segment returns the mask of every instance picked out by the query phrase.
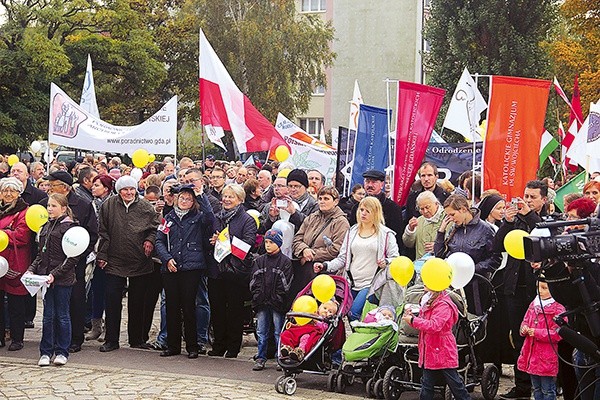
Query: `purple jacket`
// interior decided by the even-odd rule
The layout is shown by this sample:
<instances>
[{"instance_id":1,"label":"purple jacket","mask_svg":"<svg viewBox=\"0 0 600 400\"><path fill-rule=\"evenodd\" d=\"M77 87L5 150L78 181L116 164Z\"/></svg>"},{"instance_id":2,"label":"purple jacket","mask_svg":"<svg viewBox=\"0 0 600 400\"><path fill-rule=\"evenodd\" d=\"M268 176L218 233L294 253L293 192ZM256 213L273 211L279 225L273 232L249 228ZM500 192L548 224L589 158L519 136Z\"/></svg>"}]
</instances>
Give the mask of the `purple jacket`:
<instances>
[{"instance_id":1,"label":"purple jacket","mask_svg":"<svg viewBox=\"0 0 600 400\"><path fill-rule=\"evenodd\" d=\"M558 370L557 344L561 339L557 332L558 327L553 318L557 315L565 311L565 309L561 304L554 302L545 306L542 314L542 308L539 301L539 297L536 297L529 307L521 324L534 329L534 335L522 334L525 338L517 364L518 369L532 375L543 376L557 376Z\"/></svg>"},{"instance_id":2,"label":"purple jacket","mask_svg":"<svg viewBox=\"0 0 600 400\"><path fill-rule=\"evenodd\" d=\"M442 292L433 302L430 306L424 304L420 310L419 317L414 317L412 326L420 331L418 344L419 358L419 366L423 368L433 370L453 368L458 368L458 351L455 337L452 332L453 326L458 319L458 309L446 292Z\"/></svg>"}]
</instances>

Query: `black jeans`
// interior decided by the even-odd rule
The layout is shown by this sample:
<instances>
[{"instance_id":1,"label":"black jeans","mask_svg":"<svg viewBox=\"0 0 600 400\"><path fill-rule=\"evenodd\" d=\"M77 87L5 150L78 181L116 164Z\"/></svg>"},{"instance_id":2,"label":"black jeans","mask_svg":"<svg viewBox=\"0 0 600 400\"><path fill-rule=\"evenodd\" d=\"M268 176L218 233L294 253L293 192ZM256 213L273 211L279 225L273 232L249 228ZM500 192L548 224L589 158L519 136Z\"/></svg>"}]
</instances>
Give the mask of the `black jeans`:
<instances>
[{"instance_id":1,"label":"black jeans","mask_svg":"<svg viewBox=\"0 0 600 400\"><path fill-rule=\"evenodd\" d=\"M236 355L239 353L241 347L244 321L244 301L250 298L249 289L249 282L245 279L221 278L217 279L209 279L209 299L211 311L211 318L214 334L213 351L218 352L222 352L226 351L231 354Z\"/></svg>"},{"instance_id":2,"label":"black jeans","mask_svg":"<svg viewBox=\"0 0 600 400\"><path fill-rule=\"evenodd\" d=\"M138 276L129 278L128 295L128 341L131 346L135 346L144 343L144 300L149 287L152 274ZM106 332L105 341L111 344L118 344L120 335L123 291L127 282L127 278L106 273L106 280L105 302L106 308L105 312L106 318Z\"/></svg>"},{"instance_id":3,"label":"black jeans","mask_svg":"<svg viewBox=\"0 0 600 400\"><path fill-rule=\"evenodd\" d=\"M169 350L177 352L181 351L181 340L182 334L181 321L182 312L183 314L184 329L186 342L186 352L198 352L196 314L196 297L201 276L201 270L193 270L189 271L179 271L174 273L168 272L162 274L163 282L165 291L166 301L167 333L167 345Z\"/></svg>"},{"instance_id":4,"label":"black jeans","mask_svg":"<svg viewBox=\"0 0 600 400\"><path fill-rule=\"evenodd\" d=\"M84 341L84 329L86 313L86 306L85 275L85 270L86 268L85 257L78 262L75 269L76 277L76 283L72 288L70 306L71 332L71 345L76 345L81 346Z\"/></svg>"},{"instance_id":5,"label":"black jeans","mask_svg":"<svg viewBox=\"0 0 600 400\"><path fill-rule=\"evenodd\" d=\"M32 296L26 295L14 295L9 293L5 293L8 299L8 311L10 323L10 333L12 341L18 342L22 342L24 338L24 328L27 298ZM4 300L5 292L0 290L1 307L0 308L0 334L4 336L6 327L5 323L4 306Z\"/></svg>"},{"instance_id":6,"label":"black jeans","mask_svg":"<svg viewBox=\"0 0 600 400\"><path fill-rule=\"evenodd\" d=\"M144 297L144 321L143 342L147 342L149 339L149 333L151 329L154 313L158 299L163 288L163 282L160 271L161 265L155 262L153 271L150 275L148 282L148 289Z\"/></svg>"},{"instance_id":7,"label":"black jeans","mask_svg":"<svg viewBox=\"0 0 600 400\"><path fill-rule=\"evenodd\" d=\"M515 382L515 386L521 391L531 391L531 381L529 376L526 372L520 371L517 367L517 360L524 342L524 338L520 334L520 327L529 305L533 299L527 293L526 288L522 287L517 287L515 295L505 294L507 314L512 341L514 346L513 355Z\"/></svg>"}]
</instances>

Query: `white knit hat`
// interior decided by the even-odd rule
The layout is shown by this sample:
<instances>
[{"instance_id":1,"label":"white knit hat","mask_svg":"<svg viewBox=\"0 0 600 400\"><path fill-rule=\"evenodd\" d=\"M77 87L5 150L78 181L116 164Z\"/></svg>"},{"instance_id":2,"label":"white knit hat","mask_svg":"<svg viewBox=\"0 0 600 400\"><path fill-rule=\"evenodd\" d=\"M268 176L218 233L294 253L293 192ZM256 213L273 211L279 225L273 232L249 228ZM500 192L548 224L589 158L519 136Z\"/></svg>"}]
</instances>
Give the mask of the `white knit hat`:
<instances>
[{"instance_id":1,"label":"white knit hat","mask_svg":"<svg viewBox=\"0 0 600 400\"><path fill-rule=\"evenodd\" d=\"M0 190L1 190L5 188L10 188L17 191L21 195L24 189L22 182L17 179L18 178L12 177L7 177L0 180Z\"/></svg>"},{"instance_id":2,"label":"white knit hat","mask_svg":"<svg viewBox=\"0 0 600 400\"><path fill-rule=\"evenodd\" d=\"M125 175L121 177L116 181L115 188L116 192L119 193L121 189L132 187L137 189L138 185L137 181L132 177L128 175Z\"/></svg>"}]
</instances>

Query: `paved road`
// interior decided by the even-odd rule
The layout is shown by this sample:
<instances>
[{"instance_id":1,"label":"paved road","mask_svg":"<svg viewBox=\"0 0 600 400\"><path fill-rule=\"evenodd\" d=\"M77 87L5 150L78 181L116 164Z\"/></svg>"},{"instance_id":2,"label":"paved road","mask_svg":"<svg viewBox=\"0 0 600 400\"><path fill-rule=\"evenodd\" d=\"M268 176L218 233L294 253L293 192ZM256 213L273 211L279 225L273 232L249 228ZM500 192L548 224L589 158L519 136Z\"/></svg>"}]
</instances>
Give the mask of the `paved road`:
<instances>
[{"instance_id":1,"label":"paved road","mask_svg":"<svg viewBox=\"0 0 600 400\"><path fill-rule=\"evenodd\" d=\"M99 353L100 342L85 342L82 351L71 355L66 367L37 367L39 341L41 336L41 311L35 320L37 328L26 330L24 350L9 353L5 348L0 350L0 397L13 400L28 399L182 399L190 398L209 399L280 399L288 397L276 393L273 384L281 372L276 371L274 361L269 361L266 370L258 372L252 371L252 356L256 350L254 338L250 335L245 336L243 350L237 359L230 359L202 356L195 360L190 360L184 355L166 358L160 358L157 351L128 348L125 334L126 330L125 322L122 330L121 349L110 353ZM354 399L364 396L364 386L359 384L349 387L346 395L326 392L326 377L301 374L298 378L298 389L294 399ZM416 392L402 394L402 400L418 399ZM505 391L510 383L508 377L504 376L501 382L501 392ZM155 338L158 327L158 312L151 333L151 337ZM472 398L482 398L477 389ZM510 368L506 365L503 372L508 372Z\"/></svg>"}]
</instances>

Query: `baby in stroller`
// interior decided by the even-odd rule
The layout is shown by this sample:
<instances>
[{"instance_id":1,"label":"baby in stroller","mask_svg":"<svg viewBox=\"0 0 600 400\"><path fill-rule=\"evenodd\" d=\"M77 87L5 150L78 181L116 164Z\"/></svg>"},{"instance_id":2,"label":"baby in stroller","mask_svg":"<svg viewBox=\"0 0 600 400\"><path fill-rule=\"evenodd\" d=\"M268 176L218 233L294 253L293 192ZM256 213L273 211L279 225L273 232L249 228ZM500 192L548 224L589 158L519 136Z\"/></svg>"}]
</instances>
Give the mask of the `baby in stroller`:
<instances>
[{"instance_id":1,"label":"baby in stroller","mask_svg":"<svg viewBox=\"0 0 600 400\"><path fill-rule=\"evenodd\" d=\"M369 311L363 320L363 323L369 324L372 323L379 323L384 324L388 321L394 321L396 317L395 309L392 306L384 305L373 310Z\"/></svg>"},{"instance_id":2,"label":"baby in stroller","mask_svg":"<svg viewBox=\"0 0 600 400\"><path fill-rule=\"evenodd\" d=\"M312 320L304 325L291 325L281 333L280 342L281 342L280 353L280 358L284 359L289 357L289 359L295 362L301 362L306 354L312 349L319 339L325 332L328 326L328 322L322 321ZM321 304L318 309L317 314L321 317L328 320L336 314L338 310L338 303L332 300Z\"/></svg>"}]
</instances>

